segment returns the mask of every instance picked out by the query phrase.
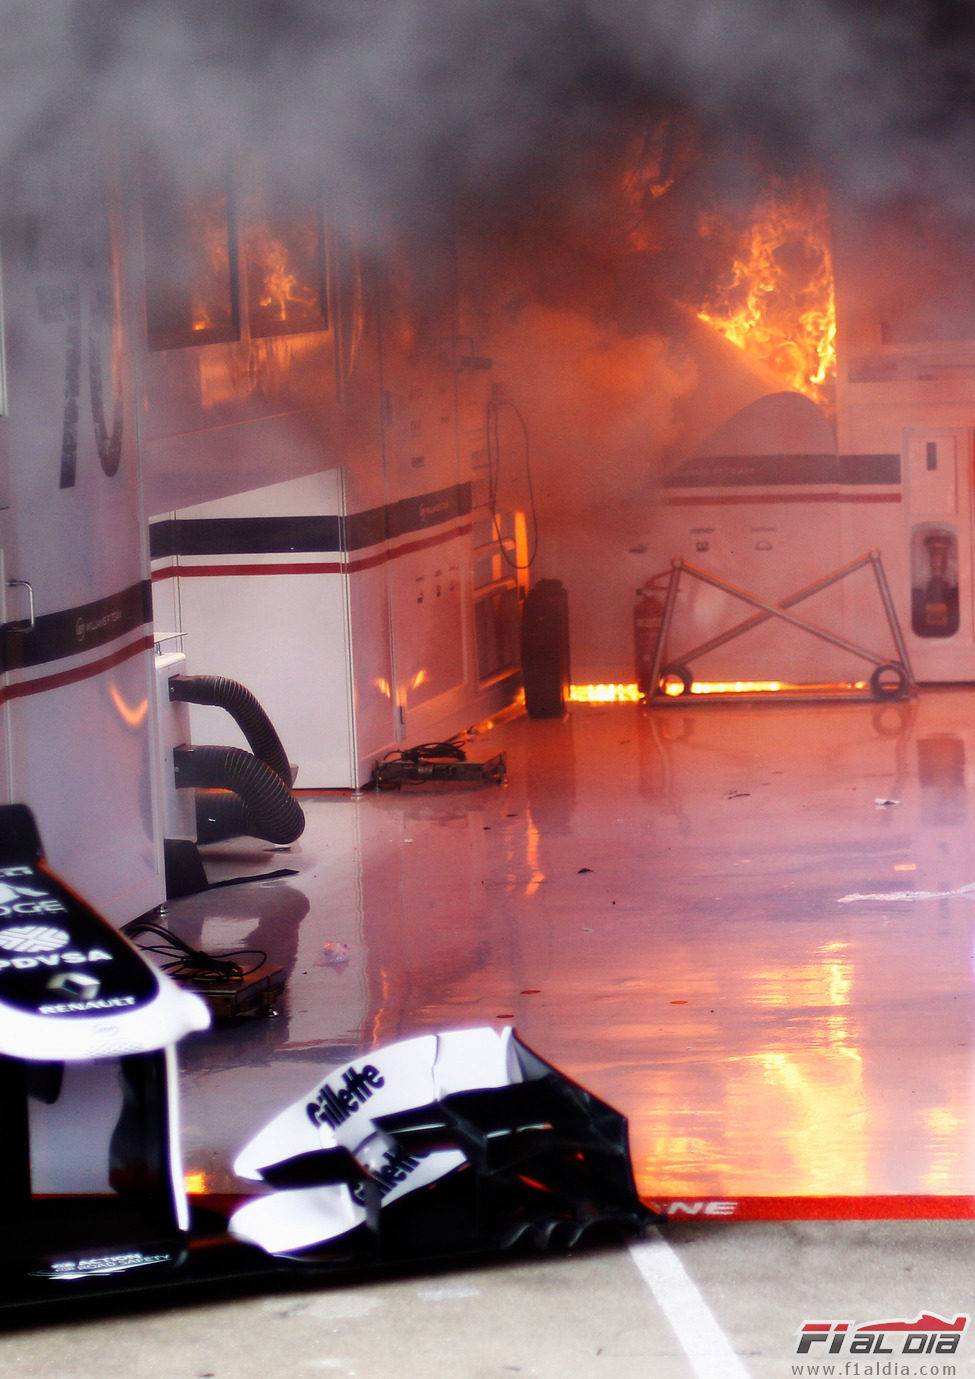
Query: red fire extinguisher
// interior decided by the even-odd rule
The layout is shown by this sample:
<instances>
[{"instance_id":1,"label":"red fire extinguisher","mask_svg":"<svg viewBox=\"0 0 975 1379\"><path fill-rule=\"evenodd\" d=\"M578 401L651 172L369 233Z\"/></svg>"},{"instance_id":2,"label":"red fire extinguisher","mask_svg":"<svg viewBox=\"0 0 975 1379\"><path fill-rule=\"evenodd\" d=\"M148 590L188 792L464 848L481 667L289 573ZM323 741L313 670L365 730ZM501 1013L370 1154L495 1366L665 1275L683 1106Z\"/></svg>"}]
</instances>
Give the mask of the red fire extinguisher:
<instances>
[{"instance_id":1,"label":"red fire extinguisher","mask_svg":"<svg viewBox=\"0 0 975 1379\"><path fill-rule=\"evenodd\" d=\"M639 689L646 698L650 697L652 690L651 678L663 621L664 603L657 590L657 585L662 576L654 576L637 590L637 602L634 609L634 636L636 679Z\"/></svg>"}]
</instances>

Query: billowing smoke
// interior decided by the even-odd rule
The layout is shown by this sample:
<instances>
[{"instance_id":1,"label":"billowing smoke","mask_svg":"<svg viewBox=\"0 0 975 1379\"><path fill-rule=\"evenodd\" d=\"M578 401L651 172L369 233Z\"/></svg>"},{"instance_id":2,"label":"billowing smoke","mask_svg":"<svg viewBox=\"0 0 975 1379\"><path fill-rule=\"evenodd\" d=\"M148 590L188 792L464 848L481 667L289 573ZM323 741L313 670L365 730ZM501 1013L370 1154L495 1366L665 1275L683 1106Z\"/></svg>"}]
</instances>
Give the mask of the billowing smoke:
<instances>
[{"instance_id":1,"label":"billowing smoke","mask_svg":"<svg viewBox=\"0 0 975 1379\"><path fill-rule=\"evenodd\" d=\"M228 145L260 149L297 173L321 175L337 196L354 185L373 210L410 204L417 212L461 195L529 210L567 185L569 171L613 139L621 121L636 125L676 102L727 148L726 176L747 143L787 167L815 160L850 195L886 199L922 185L949 206L970 206L975 115L971 10L960 0L817 0L786 6L771 0L370 0L46 0L4 0L0 50L0 150L8 165L66 137L74 125L140 139L178 161L216 155Z\"/></svg>"},{"instance_id":2,"label":"billowing smoke","mask_svg":"<svg viewBox=\"0 0 975 1379\"><path fill-rule=\"evenodd\" d=\"M821 179L853 220L898 214L901 202L925 203L965 241L975 227L975 20L965 0L490 0L0 0L0 170L11 187L53 153L63 162L76 146L146 153L161 180L208 178L231 157L272 165L277 189L323 193L330 223L374 251L403 230L437 262L443 229L461 224L472 284L490 283L495 375L527 423L541 536L536 573L570 578L572 599L592 602L587 660L605 666L625 643L631 589L644 578L655 483L668 460L776 384L716 352L728 346L680 307L702 302L767 176ZM510 410L503 498L518 503L522 435ZM701 238L702 213L719 232ZM864 269L878 266L867 237ZM975 311L975 283L963 307ZM596 594L592 571L606 571Z\"/></svg>"}]
</instances>

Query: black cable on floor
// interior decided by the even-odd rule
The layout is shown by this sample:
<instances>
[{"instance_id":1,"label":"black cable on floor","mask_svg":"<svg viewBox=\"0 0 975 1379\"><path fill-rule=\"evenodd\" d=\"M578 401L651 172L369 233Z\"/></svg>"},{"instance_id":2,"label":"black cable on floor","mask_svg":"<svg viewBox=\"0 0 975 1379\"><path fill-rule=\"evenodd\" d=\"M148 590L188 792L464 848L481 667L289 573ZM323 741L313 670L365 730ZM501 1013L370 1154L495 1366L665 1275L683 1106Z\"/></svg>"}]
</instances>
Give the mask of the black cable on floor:
<instances>
[{"instance_id":1,"label":"black cable on floor","mask_svg":"<svg viewBox=\"0 0 975 1379\"><path fill-rule=\"evenodd\" d=\"M260 950L241 950L231 953L212 954L194 948L157 922L139 918L122 927L122 934L134 941L145 934L157 939L157 943L140 943L136 946L161 958L160 968L176 980L208 980L239 981L262 966L267 961L267 954ZM239 959L257 959L243 966Z\"/></svg>"},{"instance_id":2,"label":"black cable on floor","mask_svg":"<svg viewBox=\"0 0 975 1379\"><path fill-rule=\"evenodd\" d=\"M464 735L460 734L446 741L420 744L414 747L388 753L383 761L403 761L415 763L426 760L442 760L447 759L466 760L466 754L463 747Z\"/></svg>"}]
</instances>

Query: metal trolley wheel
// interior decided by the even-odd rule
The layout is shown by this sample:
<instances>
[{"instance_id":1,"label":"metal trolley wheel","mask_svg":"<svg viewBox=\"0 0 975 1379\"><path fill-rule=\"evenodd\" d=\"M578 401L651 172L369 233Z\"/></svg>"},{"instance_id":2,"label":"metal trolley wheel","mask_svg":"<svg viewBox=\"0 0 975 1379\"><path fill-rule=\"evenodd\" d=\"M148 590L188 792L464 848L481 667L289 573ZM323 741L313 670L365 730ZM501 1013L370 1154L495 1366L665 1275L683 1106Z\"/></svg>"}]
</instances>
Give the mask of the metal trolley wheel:
<instances>
[{"instance_id":1,"label":"metal trolley wheel","mask_svg":"<svg viewBox=\"0 0 975 1379\"><path fill-rule=\"evenodd\" d=\"M669 665L660 672L658 683L658 688L669 697L678 697L690 693L693 682L692 672L684 665Z\"/></svg>"},{"instance_id":2,"label":"metal trolley wheel","mask_svg":"<svg viewBox=\"0 0 975 1379\"><path fill-rule=\"evenodd\" d=\"M906 697L909 685L909 680L906 670L900 663L890 662L877 666L870 678L870 687L873 697L878 700L900 699Z\"/></svg>"}]
</instances>

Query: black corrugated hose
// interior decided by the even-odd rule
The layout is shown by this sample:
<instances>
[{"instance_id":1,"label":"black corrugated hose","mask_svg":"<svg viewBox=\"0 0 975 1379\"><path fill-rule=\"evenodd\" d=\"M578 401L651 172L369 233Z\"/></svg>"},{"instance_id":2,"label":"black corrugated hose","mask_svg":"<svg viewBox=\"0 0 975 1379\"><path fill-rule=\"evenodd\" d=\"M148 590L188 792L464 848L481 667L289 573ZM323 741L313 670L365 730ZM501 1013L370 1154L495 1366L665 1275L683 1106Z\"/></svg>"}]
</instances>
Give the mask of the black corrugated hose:
<instances>
[{"instance_id":1,"label":"black corrugated hose","mask_svg":"<svg viewBox=\"0 0 975 1379\"><path fill-rule=\"evenodd\" d=\"M259 837L276 844L287 844L296 840L305 829L304 815L288 784L268 764L242 749L225 746L180 747L173 752L177 787L207 791L228 791L232 794L197 795L197 825L199 843L213 842L240 835Z\"/></svg>"},{"instance_id":2,"label":"black corrugated hose","mask_svg":"<svg viewBox=\"0 0 975 1379\"><path fill-rule=\"evenodd\" d=\"M169 693L171 701L186 702L219 707L225 710L236 722L255 756L273 770L290 789L293 783L291 766L279 737L265 710L252 692L239 682L225 677L205 675L173 675L169 681Z\"/></svg>"}]
</instances>

